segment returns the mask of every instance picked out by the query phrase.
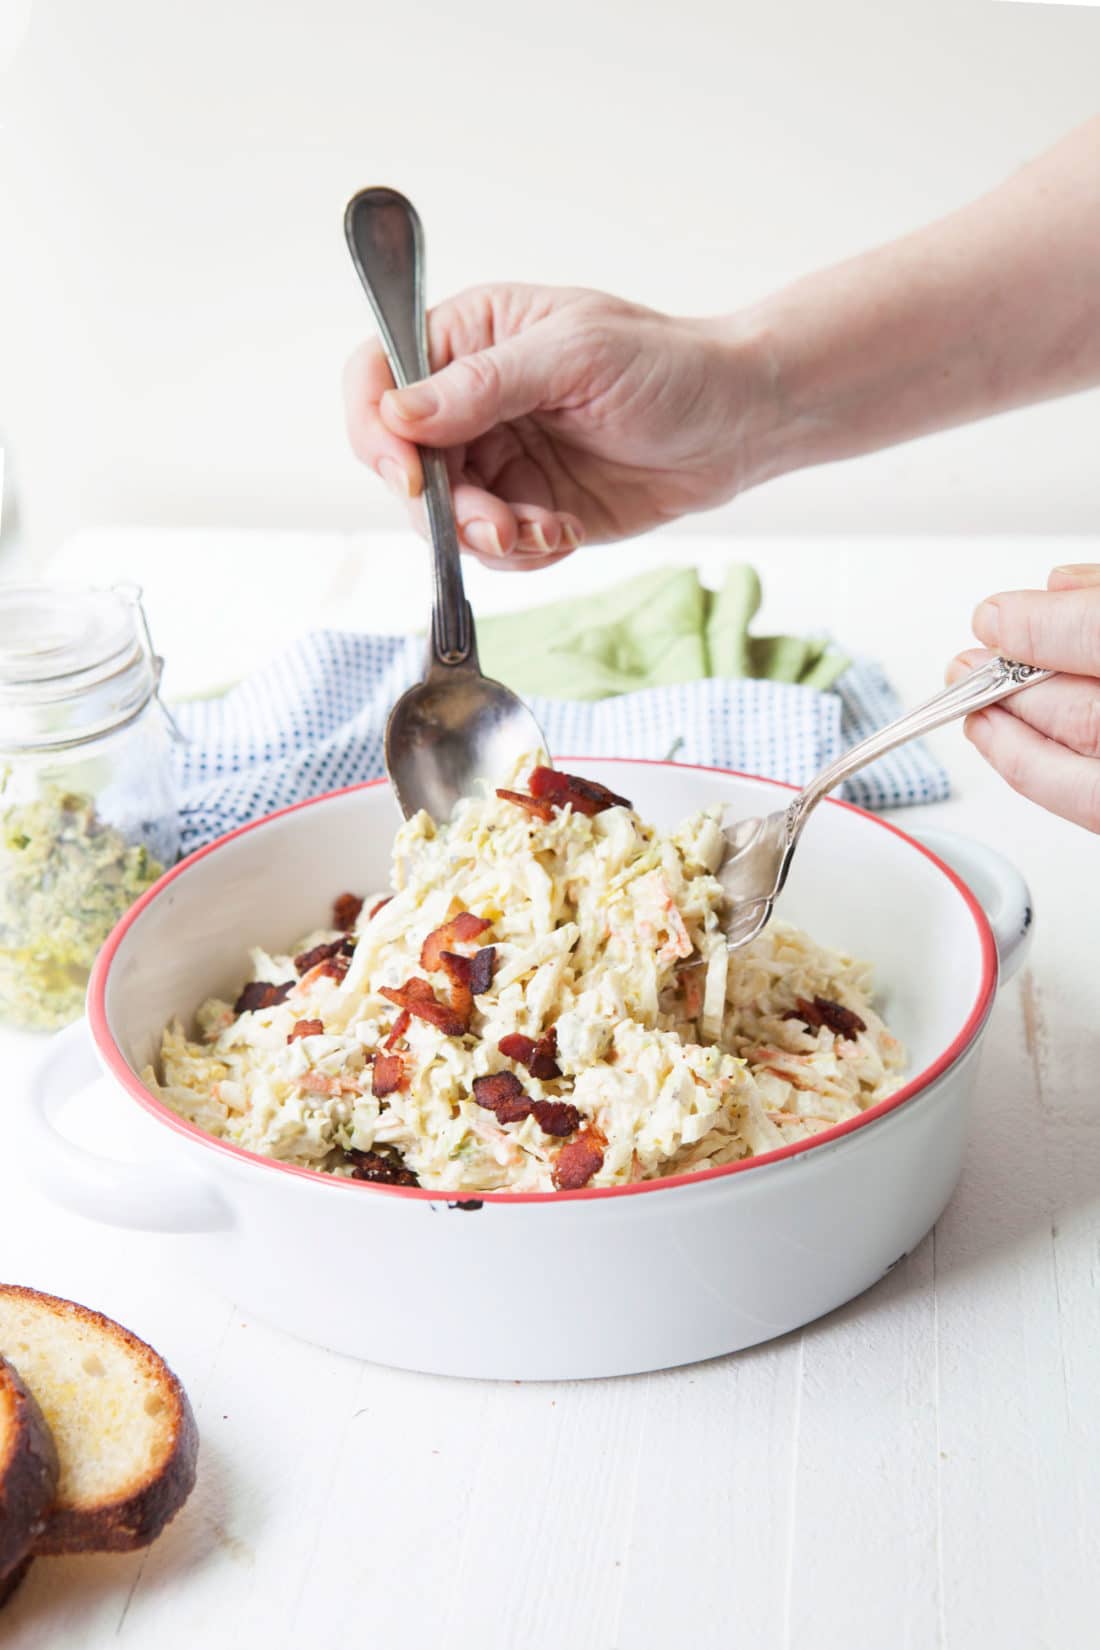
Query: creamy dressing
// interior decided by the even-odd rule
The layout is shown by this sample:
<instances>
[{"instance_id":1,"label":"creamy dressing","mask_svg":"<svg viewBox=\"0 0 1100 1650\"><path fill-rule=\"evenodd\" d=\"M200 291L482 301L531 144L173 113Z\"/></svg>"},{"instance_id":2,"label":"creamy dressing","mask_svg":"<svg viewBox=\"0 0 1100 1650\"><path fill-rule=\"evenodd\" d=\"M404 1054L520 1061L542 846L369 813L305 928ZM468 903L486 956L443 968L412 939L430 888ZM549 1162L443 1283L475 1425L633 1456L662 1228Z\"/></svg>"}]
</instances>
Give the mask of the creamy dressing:
<instances>
[{"instance_id":1,"label":"creamy dressing","mask_svg":"<svg viewBox=\"0 0 1100 1650\"><path fill-rule=\"evenodd\" d=\"M446 1191L551 1190L562 1139L544 1131L533 1115L503 1123L473 1096L475 1078L514 1071L530 1101L569 1102L603 1148L596 1187L680 1173L751 1156L853 1116L897 1088L905 1054L872 1009L869 969L778 921L742 952L728 955L719 928L722 892L714 875L723 847L715 809L697 815L664 835L620 805L588 817L565 806L545 822L494 795L464 801L443 827L421 813L400 828L393 853L392 898L360 923L347 973L341 980L313 971L298 981L292 957L253 953L253 980L297 981L282 1004L241 1014L216 999L202 1005L193 1038L175 1024L164 1033L159 1070L144 1079L172 1109L205 1130L257 1153L345 1175L354 1171L347 1152L395 1151L424 1186ZM406 1086L379 1097L372 1092L372 1061L392 1032L400 1010L381 993L420 977L448 1001L448 978L420 966L426 937L461 910L491 924L472 946L495 948L495 974L475 1003L467 1034L450 1035L414 1015L402 1042ZM500 1052L500 1040L518 1032L535 1040L554 1030L560 1075L542 1081ZM865 1028L848 1036L798 1018L798 1004L816 998L855 1012ZM287 1039L302 1020L320 1020L324 1032ZM321 932L295 947L298 951L335 936Z\"/></svg>"}]
</instances>

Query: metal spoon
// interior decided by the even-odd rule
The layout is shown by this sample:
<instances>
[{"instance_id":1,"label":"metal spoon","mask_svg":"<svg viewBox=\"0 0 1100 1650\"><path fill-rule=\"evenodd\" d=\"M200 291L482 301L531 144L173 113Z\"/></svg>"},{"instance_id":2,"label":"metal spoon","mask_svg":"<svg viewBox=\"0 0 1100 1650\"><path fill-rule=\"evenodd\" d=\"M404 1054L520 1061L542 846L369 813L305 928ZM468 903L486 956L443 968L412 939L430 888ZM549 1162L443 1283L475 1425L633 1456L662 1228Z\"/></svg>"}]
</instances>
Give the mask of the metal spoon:
<instances>
[{"instance_id":1,"label":"metal spoon","mask_svg":"<svg viewBox=\"0 0 1100 1650\"><path fill-rule=\"evenodd\" d=\"M447 819L458 799L473 793L477 779L501 780L523 757L548 748L534 716L512 690L480 674L473 617L464 591L457 530L445 456L435 449L420 448L434 568L433 615L425 678L406 692L392 708L385 731L385 765L404 817L424 808L436 820ZM388 188L368 188L352 198L345 212L345 233L353 261L374 312L395 382L401 388L430 375L425 317L423 232L417 212L404 196Z\"/></svg>"},{"instance_id":2,"label":"metal spoon","mask_svg":"<svg viewBox=\"0 0 1100 1650\"><path fill-rule=\"evenodd\" d=\"M775 902L785 883L802 830L818 802L845 779L881 755L948 722L981 709L1055 674L1051 671L997 657L853 747L815 777L786 808L761 817L741 820L723 830L727 848L717 874L729 902L723 924L729 950L740 948L758 935L771 919Z\"/></svg>"}]
</instances>

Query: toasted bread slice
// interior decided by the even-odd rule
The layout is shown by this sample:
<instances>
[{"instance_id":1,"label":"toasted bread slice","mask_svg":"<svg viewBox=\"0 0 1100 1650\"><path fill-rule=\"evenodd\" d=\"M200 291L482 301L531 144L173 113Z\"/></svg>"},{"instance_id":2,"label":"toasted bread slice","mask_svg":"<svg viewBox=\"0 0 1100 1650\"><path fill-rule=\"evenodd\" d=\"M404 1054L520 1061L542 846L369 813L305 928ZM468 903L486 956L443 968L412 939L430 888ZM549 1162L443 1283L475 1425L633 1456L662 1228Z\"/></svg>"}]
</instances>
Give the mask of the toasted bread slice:
<instances>
[{"instance_id":1,"label":"toasted bread slice","mask_svg":"<svg viewBox=\"0 0 1100 1650\"><path fill-rule=\"evenodd\" d=\"M60 1469L56 1497L32 1546L35 1554L131 1550L151 1542L181 1507L194 1485L198 1440L194 1416L180 1383L153 1349L109 1318L79 1305L18 1286L0 1285L0 1348L35 1395L57 1445Z\"/></svg>"},{"instance_id":2,"label":"toasted bread slice","mask_svg":"<svg viewBox=\"0 0 1100 1650\"><path fill-rule=\"evenodd\" d=\"M32 1556L28 1555L18 1563L15 1567L0 1579L0 1609L11 1598L25 1577L32 1563Z\"/></svg>"},{"instance_id":3,"label":"toasted bread slice","mask_svg":"<svg viewBox=\"0 0 1100 1650\"><path fill-rule=\"evenodd\" d=\"M13 1593L29 1567L31 1550L45 1528L47 1514L55 1495L59 1473L58 1456L54 1441L40 1408L12 1366L0 1356L0 1606Z\"/></svg>"}]
</instances>

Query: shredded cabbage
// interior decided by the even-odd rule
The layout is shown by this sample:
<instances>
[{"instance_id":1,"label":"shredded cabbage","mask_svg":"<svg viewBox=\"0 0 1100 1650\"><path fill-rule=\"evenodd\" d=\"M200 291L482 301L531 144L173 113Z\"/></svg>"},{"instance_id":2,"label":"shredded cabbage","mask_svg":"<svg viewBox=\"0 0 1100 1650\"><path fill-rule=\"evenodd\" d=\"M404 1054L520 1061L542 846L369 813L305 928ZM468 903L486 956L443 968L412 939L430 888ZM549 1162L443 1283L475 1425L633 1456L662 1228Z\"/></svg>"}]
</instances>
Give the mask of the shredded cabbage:
<instances>
[{"instance_id":1,"label":"shredded cabbage","mask_svg":"<svg viewBox=\"0 0 1100 1650\"><path fill-rule=\"evenodd\" d=\"M202 1005L193 1037L176 1022L164 1032L159 1069L143 1076L170 1108L208 1132L261 1154L343 1175L355 1172L351 1151L392 1153L427 1187L450 1193L553 1189L562 1139L544 1132L534 1113L505 1123L474 1097L475 1078L513 1070L531 1101L568 1101L603 1154L591 1185L607 1186L700 1170L770 1150L856 1115L897 1088L905 1053L872 1008L870 969L778 920L742 952L727 954L719 925L723 896L715 875L723 845L714 809L664 835L620 805L590 817L563 806L545 822L493 794L460 802L451 821L439 826L422 812L401 827L393 851L392 898L360 921L347 974L309 972L298 981L291 956L254 955L251 979L296 982L284 1002L244 1014L215 999ZM419 965L424 939L461 910L491 924L476 944L495 947L495 975L477 999L467 1035L450 1035L414 1015L402 1042L406 1086L379 1097L373 1093L371 1066L392 1031L400 1009L381 993L423 977L445 1001L448 981ZM538 1079L499 1051L500 1040L518 1032L536 1040L554 1029L560 1076ZM848 1037L798 1018L798 1005L817 998L853 1012L865 1028ZM301 1020L320 1020L324 1032L287 1039ZM302 941L297 950L337 936L325 930Z\"/></svg>"}]
</instances>

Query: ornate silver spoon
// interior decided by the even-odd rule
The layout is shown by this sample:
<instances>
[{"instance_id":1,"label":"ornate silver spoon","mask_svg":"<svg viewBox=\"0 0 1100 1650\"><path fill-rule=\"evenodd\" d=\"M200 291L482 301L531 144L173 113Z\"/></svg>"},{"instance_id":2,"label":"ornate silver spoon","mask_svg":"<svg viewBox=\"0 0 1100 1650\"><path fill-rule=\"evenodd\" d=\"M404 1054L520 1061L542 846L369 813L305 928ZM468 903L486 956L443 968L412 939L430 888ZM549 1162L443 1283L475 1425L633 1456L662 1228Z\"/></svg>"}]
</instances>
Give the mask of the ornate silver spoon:
<instances>
[{"instance_id":1,"label":"ornate silver spoon","mask_svg":"<svg viewBox=\"0 0 1100 1650\"><path fill-rule=\"evenodd\" d=\"M1051 671L997 657L850 749L813 779L786 808L761 817L740 820L724 829L726 852L717 874L729 901L723 925L729 949L738 949L759 934L770 920L776 900L785 883L801 833L816 804L846 778L885 753L948 722L981 709L1055 674Z\"/></svg>"}]
</instances>

